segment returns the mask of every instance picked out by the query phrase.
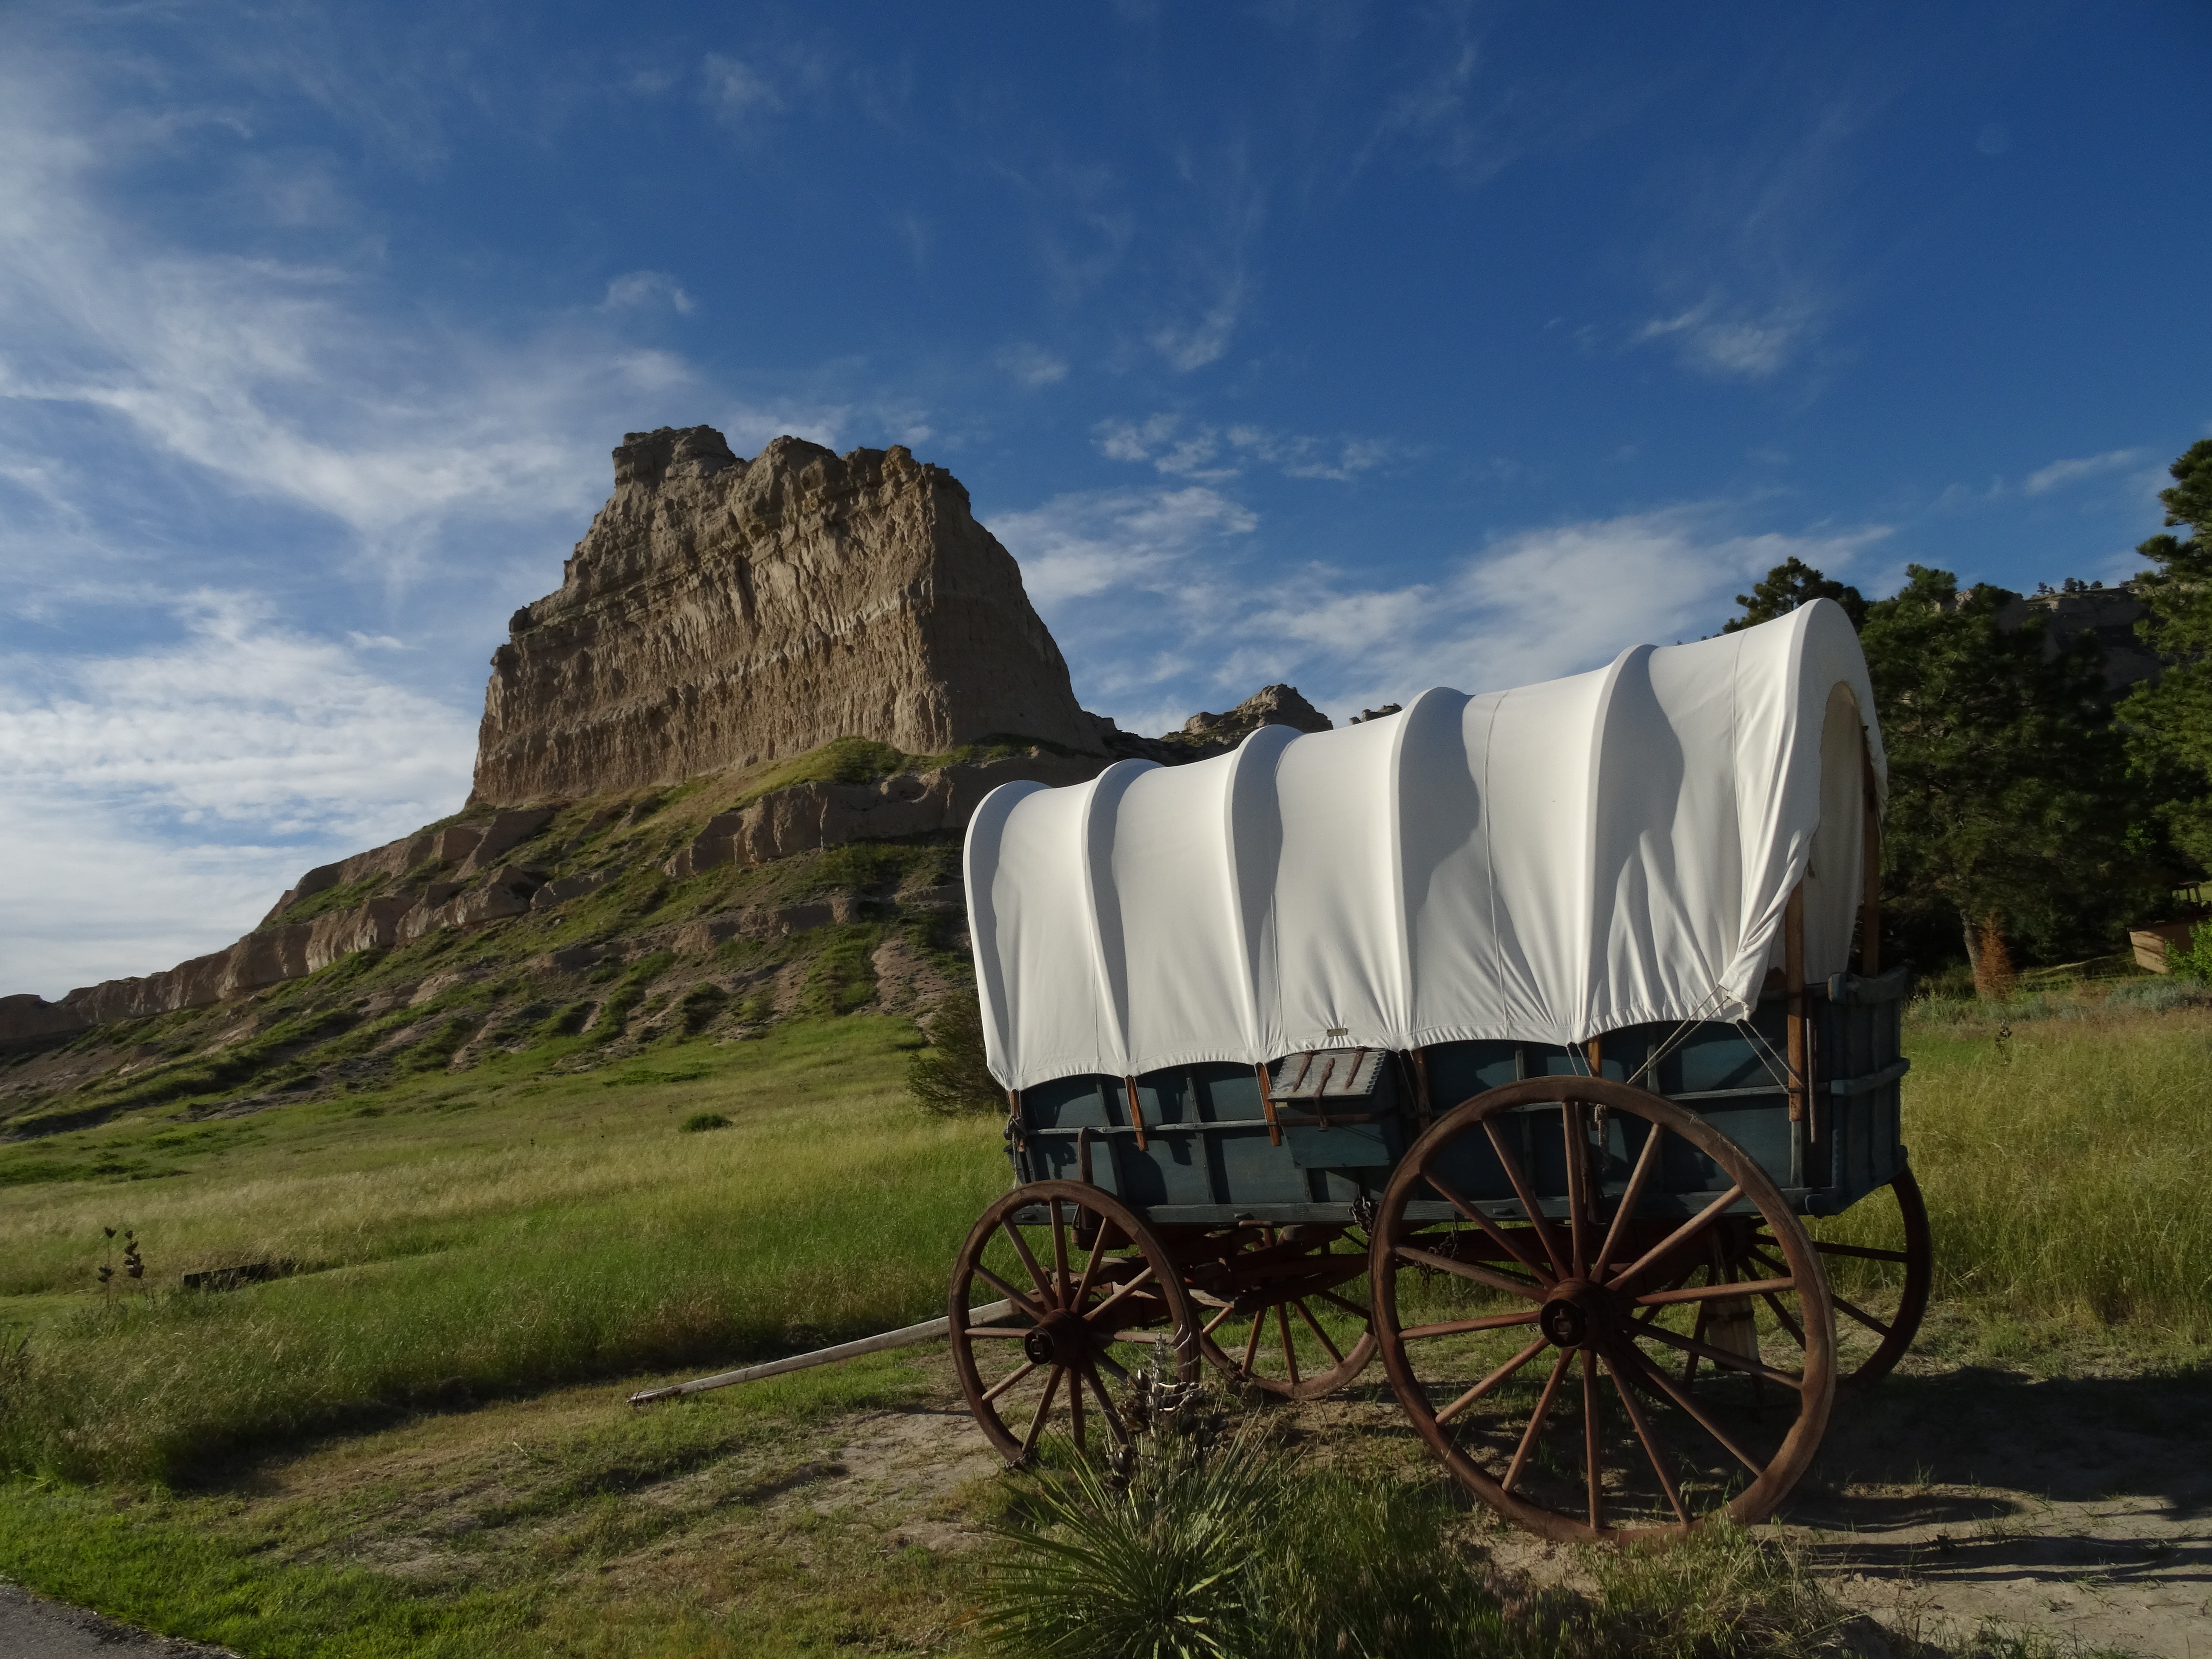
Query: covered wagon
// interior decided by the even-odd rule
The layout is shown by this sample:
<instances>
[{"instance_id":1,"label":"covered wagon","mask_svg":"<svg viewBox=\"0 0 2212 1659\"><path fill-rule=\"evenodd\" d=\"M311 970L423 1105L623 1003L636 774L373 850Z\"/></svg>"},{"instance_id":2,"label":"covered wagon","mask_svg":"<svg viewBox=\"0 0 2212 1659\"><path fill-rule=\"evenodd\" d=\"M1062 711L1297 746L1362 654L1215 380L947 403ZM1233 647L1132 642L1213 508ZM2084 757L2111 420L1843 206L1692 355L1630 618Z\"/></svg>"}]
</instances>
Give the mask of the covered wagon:
<instances>
[{"instance_id":1,"label":"covered wagon","mask_svg":"<svg viewBox=\"0 0 2212 1659\"><path fill-rule=\"evenodd\" d=\"M1263 727L1230 756L1175 769L1126 761L1076 787L1008 784L984 800L967 836L966 884L990 1067L1007 1091L1014 1187L980 1218L953 1270L948 1312L957 1374L982 1432L1013 1461L1058 1428L1082 1444L1124 1431L1112 1387L1141 1363L1188 1378L1208 1364L1253 1388L1304 1399L1346 1385L1379 1354L1395 1401L1460 1481L1518 1523L1553 1535L1613 1537L1770 1513L1813 1458L1837 1386L1878 1379L1910 1343L1928 1291L1927 1226L1899 1134L1901 972L1880 972L1877 853L1886 769L1857 637L1840 608L1820 600L1770 624L1685 646L1632 648L1603 670L1497 693L1429 690L1395 714L1321 734ZM1880 1193L1895 1212L1855 1244L1815 1238L1806 1225ZM1850 1299L1831 1288L1829 1263L1847 1264Z\"/></svg>"}]
</instances>

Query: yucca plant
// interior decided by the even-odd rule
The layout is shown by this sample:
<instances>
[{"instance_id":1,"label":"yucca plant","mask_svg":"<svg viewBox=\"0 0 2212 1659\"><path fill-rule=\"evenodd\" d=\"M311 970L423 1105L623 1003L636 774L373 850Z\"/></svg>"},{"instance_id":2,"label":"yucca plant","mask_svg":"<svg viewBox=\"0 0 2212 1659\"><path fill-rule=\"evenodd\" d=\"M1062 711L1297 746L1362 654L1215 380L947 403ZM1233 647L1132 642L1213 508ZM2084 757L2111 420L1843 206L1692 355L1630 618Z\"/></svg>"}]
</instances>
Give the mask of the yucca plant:
<instances>
[{"instance_id":1,"label":"yucca plant","mask_svg":"<svg viewBox=\"0 0 2212 1659\"><path fill-rule=\"evenodd\" d=\"M1263 1542L1284 1500L1287 1476L1280 1454L1252 1427L1224 1438L1223 1419L1197 1386L1168 1383L1139 1371L1127 1412L1133 1438L1097 1465L1062 1445L1052 1449L1066 1467L1030 1475L1020 1507L1024 1519L994 1528L1012 1547L992 1573L982 1626L996 1650L1029 1659L1255 1659L1267 1650L1261 1566Z\"/></svg>"}]
</instances>

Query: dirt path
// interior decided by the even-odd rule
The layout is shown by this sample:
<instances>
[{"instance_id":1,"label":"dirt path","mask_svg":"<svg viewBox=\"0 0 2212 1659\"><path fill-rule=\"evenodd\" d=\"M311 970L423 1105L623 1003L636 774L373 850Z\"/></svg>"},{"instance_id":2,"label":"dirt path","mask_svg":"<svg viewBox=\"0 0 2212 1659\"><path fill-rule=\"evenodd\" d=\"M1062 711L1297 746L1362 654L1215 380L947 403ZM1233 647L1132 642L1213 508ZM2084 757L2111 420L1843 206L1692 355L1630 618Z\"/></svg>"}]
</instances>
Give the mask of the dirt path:
<instances>
[{"instance_id":1,"label":"dirt path","mask_svg":"<svg viewBox=\"0 0 2212 1659\"><path fill-rule=\"evenodd\" d=\"M1904 1633L1931 1637L1971 1630L1986 1620L2054 1632L2089 1644L2171 1659L2212 1659L2212 1377L2196 1376L2080 1377L2040 1381L2002 1370L1931 1369L1893 1376L1867 1396L1841 1401L1813 1475L1789 1505L1787 1519L1810 1530L1814 1563L1844 1600Z\"/></svg>"},{"instance_id":2,"label":"dirt path","mask_svg":"<svg viewBox=\"0 0 2212 1659\"><path fill-rule=\"evenodd\" d=\"M102 1617L98 1613L46 1601L4 1582L0 1582L0 1659L234 1659L226 1650L162 1638Z\"/></svg>"}]
</instances>

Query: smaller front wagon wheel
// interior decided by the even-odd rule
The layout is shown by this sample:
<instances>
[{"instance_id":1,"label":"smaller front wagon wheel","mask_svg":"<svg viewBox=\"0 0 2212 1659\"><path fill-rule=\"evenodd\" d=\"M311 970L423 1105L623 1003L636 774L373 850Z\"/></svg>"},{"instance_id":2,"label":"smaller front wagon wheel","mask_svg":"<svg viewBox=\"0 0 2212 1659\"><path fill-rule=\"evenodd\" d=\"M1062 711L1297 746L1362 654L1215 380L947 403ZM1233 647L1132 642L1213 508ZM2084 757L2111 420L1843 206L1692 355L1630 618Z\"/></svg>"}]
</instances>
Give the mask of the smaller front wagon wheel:
<instances>
[{"instance_id":1,"label":"smaller front wagon wheel","mask_svg":"<svg viewBox=\"0 0 2212 1659\"><path fill-rule=\"evenodd\" d=\"M951 1282L948 1309L952 1358L963 1395L984 1434L1011 1465L1030 1459L1045 1429L1062 1413L1078 1449L1087 1453L1094 1419L1115 1442L1127 1439L1127 1430L1107 1389L1109 1377L1127 1383L1132 1368L1146 1366L1182 1382L1195 1380L1200 1364L1191 1308L1176 1262L1154 1231L1127 1207L1097 1187L1081 1182L1045 1181L1017 1188L985 1210L958 1255ZM1002 1301L1006 1310L982 1319L978 1311Z\"/></svg>"}]
</instances>

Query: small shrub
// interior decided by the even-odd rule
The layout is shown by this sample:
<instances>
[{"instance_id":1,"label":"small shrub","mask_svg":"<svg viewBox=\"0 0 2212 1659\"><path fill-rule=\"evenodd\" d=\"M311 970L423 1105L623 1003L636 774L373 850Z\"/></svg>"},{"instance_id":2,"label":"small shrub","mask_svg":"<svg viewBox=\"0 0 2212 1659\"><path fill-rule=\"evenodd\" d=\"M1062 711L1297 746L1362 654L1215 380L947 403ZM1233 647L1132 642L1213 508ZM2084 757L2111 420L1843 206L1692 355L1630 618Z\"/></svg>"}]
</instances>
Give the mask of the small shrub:
<instances>
[{"instance_id":1,"label":"small shrub","mask_svg":"<svg viewBox=\"0 0 2212 1659\"><path fill-rule=\"evenodd\" d=\"M731 1127L732 1120L724 1115L712 1112L702 1112L687 1116L679 1125L679 1132L689 1133L702 1133Z\"/></svg>"},{"instance_id":2,"label":"small shrub","mask_svg":"<svg viewBox=\"0 0 2212 1659\"><path fill-rule=\"evenodd\" d=\"M974 990L959 991L931 1012L922 1024L930 1046L915 1051L908 1058L907 1083L910 1093L925 1109L945 1115L995 1114L1007 1110L1007 1097L989 1071L979 1000Z\"/></svg>"},{"instance_id":3,"label":"small shrub","mask_svg":"<svg viewBox=\"0 0 2212 1659\"><path fill-rule=\"evenodd\" d=\"M2212 923L2196 927L2187 948L2169 945L2166 955L2170 973L2197 986L2212 984Z\"/></svg>"},{"instance_id":4,"label":"small shrub","mask_svg":"<svg viewBox=\"0 0 2212 1659\"><path fill-rule=\"evenodd\" d=\"M1007 1523L994 1528L1011 1547L1012 1559L990 1576L983 1629L996 1650L1029 1659L1226 1659L1265 1652L1258 1548L1279 1508L1286 1475L1280 1454L1249 1434L1217 1445L1197 1390L1176 1384L1149 1389L1150 1377L1139 1373L1139 1398L1154 1394L1173 1408L1153 1415L1146 1431L1102 1468L1078 1456L1068 1474L1035 1476L1024 1495L1036 1526Z\"/></svg>"}]
</instances>

